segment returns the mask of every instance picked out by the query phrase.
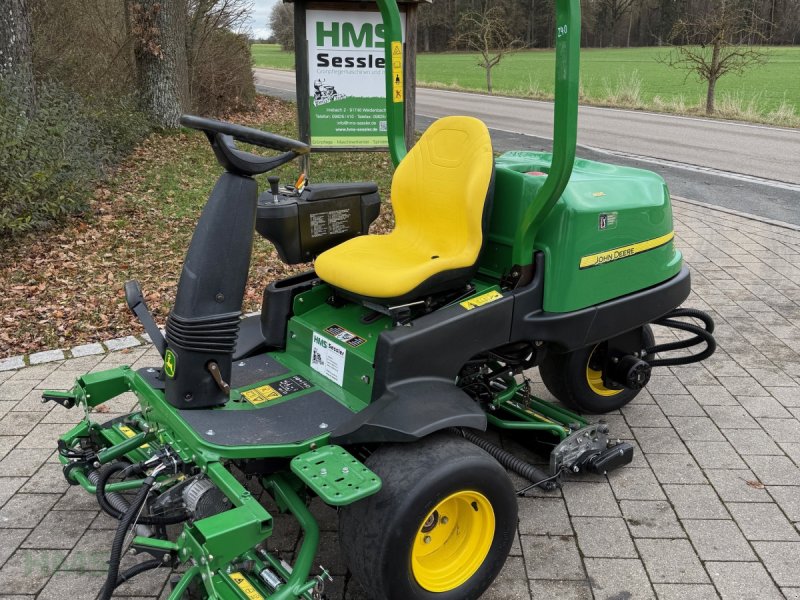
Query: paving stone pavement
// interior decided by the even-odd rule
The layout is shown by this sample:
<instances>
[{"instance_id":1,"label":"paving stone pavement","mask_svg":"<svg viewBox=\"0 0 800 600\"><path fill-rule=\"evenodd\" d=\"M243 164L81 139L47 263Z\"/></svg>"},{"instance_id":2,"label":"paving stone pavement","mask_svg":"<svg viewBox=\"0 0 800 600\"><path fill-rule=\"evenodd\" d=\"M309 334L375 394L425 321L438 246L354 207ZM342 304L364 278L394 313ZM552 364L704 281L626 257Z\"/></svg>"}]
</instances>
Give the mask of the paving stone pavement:
<instances>
[{"instance_id":1,"label":"paving stone pavement","mask_svg":"<svg viewBox=\"0 0 800 600\"><path fill-rule=\"evenodd\" d=\"M558 491L521 499L518 536L503 572L484 597L488 600L542 598L587 599L738 599L800 598L800 267L800 233L676 201L675 215L678 244L692 269L693 293L686 305L709 311L717 322L716 336L720 346L715 356L699 365L656 370L649 386L625 410L607 417L614 433L639 447L633 464L606 477L575 478ZM54 452L54 440L81 416L76 412L38 401L43 388L67 389L81 373L129 363L136 367L155 364L153 348L135 347L104 355L92 355L0 373L0 598L94 598L101 585L114 523L98 511L94 497L64 483ZM316 502L312 506L324 530L318 561L338 576L328 591L331 599L364 599L358 584L347 577L337 548L335 511ZM145 598L166 597L168 573L164 570L140 576L117 591L120 597ZM278 514L272 547L290 555L300 536L290 519ZM112 402L109 419L129 411L136 400L126 395ZM536 378L535 393L550 397ZM505 446L516 448L515 440L503 439Z\"/></svg>"}]
</instances>

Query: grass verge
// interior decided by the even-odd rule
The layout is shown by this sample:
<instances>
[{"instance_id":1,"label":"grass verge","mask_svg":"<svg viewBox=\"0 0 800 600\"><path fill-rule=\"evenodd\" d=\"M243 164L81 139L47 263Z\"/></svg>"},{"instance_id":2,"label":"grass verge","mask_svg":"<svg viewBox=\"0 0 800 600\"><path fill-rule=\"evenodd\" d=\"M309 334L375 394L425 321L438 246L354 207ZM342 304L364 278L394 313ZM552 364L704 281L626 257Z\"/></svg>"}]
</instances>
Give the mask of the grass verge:
<instances>
[{"instance_id":1,"label":"grass verge","mask_svg":"<svg viewBox=\"0 0 800 600\"><path fill-rule=\"evenodd\" d=\"M585 104L704 116L705 85L684 73L658 62L658 58L667 54L667 48L613 48L609 49L584 49L581 54L581 102ZM743 76L727 75L720 80L717 87L718 117L751 121L800 128L800 47L775 47L769 49L769 61L765 65L746 71ZM495 92L500 95L545 100L553 99L554 50L531 50L508 55L493 71ZM485 92L484 71L477 64L477 56L469 53L429 53L418 55L417 79L420 86L461 91ZM293 69L294 53L282 52L278 46L256 44L251 47L256 66L286 69Z\"/></svg>"},{"instance_id":2,"label":"grass verge","mask_svg":"<svg viewBox=\"0 0 800 600\"><path fill-rule=\"evenodd\" d=\"M70 346L142 332L124 304L123 282L138 279L158 322L163 323L172 305L183 258L199 214L221 171L203 134L183 129L177 132L152 134L95 191L87 214L80 218L73 218L61 229L29 235L0 245L4 259L0 274L0 358L46 349ZM312 161L311 178L325 182L377 180L383 198L387 199L392 165L386 153L315 154ZM271 245L256 235L244 311L259 310L263 288L272 280L306 267L284 265ZM296 130L295 105L270 98L258 98L255 111L228 116L230 120L293 137ZM299 170L296 164L291 163L272 173L280 175L283 182L296 179ZM391 211L386 209L372 228L379 231L391 226ZM267 187L264 175L259 182L261 190Z\"/></svg>"}]
</instances>

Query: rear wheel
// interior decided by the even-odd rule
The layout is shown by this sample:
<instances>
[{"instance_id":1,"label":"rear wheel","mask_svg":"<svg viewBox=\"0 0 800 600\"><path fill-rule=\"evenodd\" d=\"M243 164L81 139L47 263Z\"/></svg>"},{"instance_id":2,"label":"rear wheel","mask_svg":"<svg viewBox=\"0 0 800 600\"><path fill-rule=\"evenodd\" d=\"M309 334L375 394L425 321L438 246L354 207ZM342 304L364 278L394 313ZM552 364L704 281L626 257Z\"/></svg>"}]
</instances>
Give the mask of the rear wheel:
<instances>
[{"instance_id":1,"label":"rear wheel","mask_svg":"<svg viewBox=\"0 0 800 600\"><path fill-rule=\"evenodd\" d=\"M382 478L383 486L377 494L341 509L339 533L343 554L352 573L374 600L463 600L479 598L501 570L510 549L517 528L517 505L514 490L505 471L492 457L466 440L449 435L437 434L416 443L381 447L365 463Z\"/></svg>"},{"instance_id":2,"label":"rear wheel","mask_svg":"<svg viewBox=\"0 0 800 600\"><path fill-rule=\"evenodd\" d=\"M608 350L608 343L604 343L566 353L548 353L539 367L542 379L546 387L559 401L571 408L585 413L604 413L619 409L635 398L640 390L608 388L604 383L603 365L605 361L605 354ZM643 347L652 347L655 343L652 328L648 325L642 328Z\"/></svg>"}]
</instances>

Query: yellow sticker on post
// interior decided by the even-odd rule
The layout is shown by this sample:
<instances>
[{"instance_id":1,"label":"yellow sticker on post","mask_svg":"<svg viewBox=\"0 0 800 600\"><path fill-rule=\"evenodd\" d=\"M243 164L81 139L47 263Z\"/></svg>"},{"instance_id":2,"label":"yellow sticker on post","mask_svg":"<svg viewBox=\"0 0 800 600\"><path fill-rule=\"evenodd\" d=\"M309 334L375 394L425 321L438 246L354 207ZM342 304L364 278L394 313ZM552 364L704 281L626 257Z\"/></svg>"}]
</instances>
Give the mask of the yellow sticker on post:
<instances>
[{"instance_id":1,"label":"yellow sticker on post","mask_svg":"<svg viewBox=\"0 0 800 600\"><path fill-rule=\"evenodd\" d=\"M400 103L404 101L403 65L403 47L402 42L397 41L393 41L391 45L392 51L392 72L393 88L392 98L394 103Z\"/></svg>"},{"instance_id":2,"label":"yellow sticker on post","mask_svg":"<svg viewBox=\"0 0 800 600\"><path fill-rule=\"evenodd\" d=\"M500 299L503 297L501 293L495 290L487 292L460 303L461 306L467 310L471 310L473 309L495 301Z\"/></svg>"},{"instance_id":3,"label":"yellow sticker on post","mask_svg":"<svg viewBox=\"0 0 800 600\"><path fill-rule=\"evenodd\" d=\"M264 600L263 596L259 593L250 581L240 572L233 572L228 575L231 579L249 600Z\"/></svg>"}]
</instances>

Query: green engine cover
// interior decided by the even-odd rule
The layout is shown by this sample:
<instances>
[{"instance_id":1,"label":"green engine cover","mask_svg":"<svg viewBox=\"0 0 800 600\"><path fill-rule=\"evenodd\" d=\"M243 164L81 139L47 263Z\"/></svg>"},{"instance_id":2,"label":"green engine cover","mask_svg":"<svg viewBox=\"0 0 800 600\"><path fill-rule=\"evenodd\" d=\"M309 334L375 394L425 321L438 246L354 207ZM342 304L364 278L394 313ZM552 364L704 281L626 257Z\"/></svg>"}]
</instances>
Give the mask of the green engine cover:
<instances>
[{"instance_id":1,"label":"green engine cover","mask_svg":"<svg viewBox=\"0 0 800 600\"><path fill-rule=\"evenodd\" d=\"M683 257L673 244L673 223L669 193L663 178L649 171L577 159L569 182L563 194L536 234L535 249L544 252L545 259L544 310L550 312L574 311L653 286L670 278L680 271ZM497 158L496 185L489 230L480 261L481 270L490 275L501 276L511 271L511 252L516 231L527 207L543 184L551 163L551 153L514 151Z\"/></svg>"}]
</instances>

